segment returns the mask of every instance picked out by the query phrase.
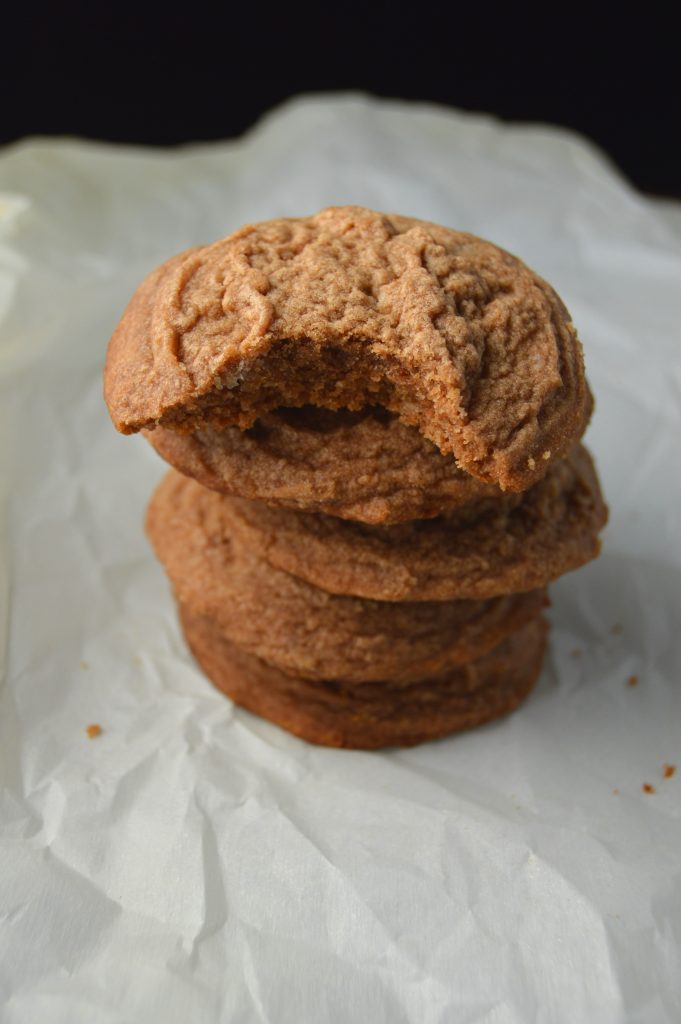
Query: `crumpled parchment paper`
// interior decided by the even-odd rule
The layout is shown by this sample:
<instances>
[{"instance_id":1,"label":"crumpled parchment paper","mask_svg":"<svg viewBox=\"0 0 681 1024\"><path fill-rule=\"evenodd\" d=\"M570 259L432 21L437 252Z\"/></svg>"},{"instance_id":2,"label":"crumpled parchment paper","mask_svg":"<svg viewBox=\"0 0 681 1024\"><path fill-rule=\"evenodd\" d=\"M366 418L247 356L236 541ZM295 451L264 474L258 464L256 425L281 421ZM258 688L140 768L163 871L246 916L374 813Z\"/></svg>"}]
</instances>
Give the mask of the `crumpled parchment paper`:
<instances>
[{"instance_id":1,"label":"crumpled parchment paper","mask_svg":"<svg viewBox=\"0 0 681 1024\"><path fill-rule=\"evenodd\" d=\"M677 212L636 195L591 145L561 130L518 126L430 107L342 96L301 98L276 111L241 141L160 152L60 140L32 140L0 153L0 503L2 662L0 725L0 1017L2 1024L152 1022L378 1023L677 1022L681 1017L681 237ZM488 237L517 254L553 283L570 308L582 338L597 409L587 440L595 453L612 514L601 559L553 586L551 653L537 691L515 715L492 726L408 751L371 754L317 749L232 706L205 681L186 652L164 575L142 534L144 505L164 466L143 439L117 436L101 399L101 372L107 340L136 284L148 270L183 247L219 238L244 222L350 202L432 219ZM675 777L663 778L663 764L679 764ZM85 727L97 723L103 734L90 740Z\"/></svg>"}]
</instances>

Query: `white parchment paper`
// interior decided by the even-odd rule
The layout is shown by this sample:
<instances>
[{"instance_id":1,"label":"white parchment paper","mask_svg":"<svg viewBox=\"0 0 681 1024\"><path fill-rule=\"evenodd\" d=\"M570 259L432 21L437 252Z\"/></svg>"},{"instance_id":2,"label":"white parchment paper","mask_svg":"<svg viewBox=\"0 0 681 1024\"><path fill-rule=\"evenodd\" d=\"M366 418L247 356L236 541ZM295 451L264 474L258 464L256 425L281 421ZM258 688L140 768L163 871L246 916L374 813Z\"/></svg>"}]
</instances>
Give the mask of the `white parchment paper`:
<instances>
[{"instance_id":1,"label":"white parchment paper","mask_svg":"<svg viewBox=\"0 0 681 1024\"><path fill-rule=\"evenodd\" d=\"M635 194L591 146L560 130L501 125L486 117L345 96L300 99L275 112L242 141L164 152L62 141L30 140L0 153L0 533L3 682L0 709L0 1020L4 1023L232 1022L381 1024L672 1021L681 1020L681 355L681 234L677 208L661 208ZM116 435L101 399L101 371L107 340L138 280L179 249L221 237L244 222L348 202L432 219L488 237L517 254L552 282L567 302L582 337L598 409L588 435L612 512L601 559L553 586L551 651L539 687L520 711L498 724L409 751L370 754L317 749L232 706L207 684L184 648L165 576L142 535L144 505L164 466L144 440ZM663 779L664 763L680 765L676 777ZM91 722L103 727L97 740L85 735Z\"/></svg>"}]
</instances>

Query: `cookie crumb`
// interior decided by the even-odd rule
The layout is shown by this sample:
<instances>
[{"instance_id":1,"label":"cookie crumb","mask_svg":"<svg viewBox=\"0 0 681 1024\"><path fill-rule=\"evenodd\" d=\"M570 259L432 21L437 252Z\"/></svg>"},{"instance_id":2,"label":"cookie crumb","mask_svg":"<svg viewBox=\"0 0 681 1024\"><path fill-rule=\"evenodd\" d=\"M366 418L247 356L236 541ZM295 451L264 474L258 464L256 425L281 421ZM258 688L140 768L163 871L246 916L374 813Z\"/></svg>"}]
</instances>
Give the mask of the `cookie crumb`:
<instances>
[{"instance_id":1,"label":"cookie crumb","mask_svg":"<svg viewBox=\"0 0 681 1024\"><path fill-rule=\"evenodd\" d=\"M662 770L663 772L663 777L666 779L672 778L676 772L676 765L667 763L665 763Z\"/></svg>"},{"instance_id":2,"label":"cookie crumb","mask_svg":"<svg viewBox=\"0 0 681 1024\"><path fill-rule=\"evenodd\" d=\"M574 648L571 652L571 656L574 658L579 658L582 654L582 650L579 648Z\"/></svg>"},{"instance_id":3,"label":"cookie crumb","mask_svg":"<svg viewBox=\"0 0 681 1024\"><path fill-rule=\"evenodd\" d=\"M142 664L142 660L140 656L138 655L134 655L132 659L133 665L137 666L135 667L140 667Z\"/></svg>"},{"instance_id":4,"label":"cookie crumb","mask_svg":"<svg viewBox=\"0 0 681 1024\"><path fill-rule=\"evenodd\" d=\"M79 664L80 669L85 670L89 669L89 663L85 660L81 660Z\"/></svg>"},{"instance_id":5,"label":"cookie crumb","mask_svg":"<svg viewBox=\"0 0 681 1024\"><path fill-rule=\"evenodd\" d=\"M86 731L89 738L92 739L99 737L102 733L102 728L98 723L94 723L87 726Z\"/></svg>"},{"instance_id":6,"label":"cookie crumb","mask_svg":"<svg viewBox=\"0 0 681 1024\"><path fill-rule=\"evenodd\" d=\"M610 631L613 636L617 636L623 634L623 628L621 624L615 623L612 627Z\"/></svg>"},{"instance_id":7,"label":"cookie crumb","mask_svg":"<svg viewBox=\"0 0 681 1024\"><path fill-rule=\"evenodd\" d=\"M551 455L551 450L547 450L543 452L542 456L543 460L547 461L550 459Z\"/></svg>"},{"instance_id":8,"label":"cookie crumb","mask_svg":"<svg viewBox=\"0 0 681 1024\"><path fill-rule=\"evenodd\" d=\"M627 685L630 687L634 687L638 685L639 681L639 677L636 675L630 675L627 680Z\"/></svg>"},{"instance_id":9,"label":"cookie crumb","mask_svg":"<svg viewBox=\"0 0 681 1024\"><path fill-rule=\"evenodd\" d=\"M655 794L655 787L648 783L644 783L642 786L642 790L647 794Z\"/></svg>"},{"instance_id":10,"label":"cookie crumb","mask_svg":"<svg viewBox=\"0 0 681 1024\"><path fill-rule=\"evenodd\" d=\"M536 465L535 459L532 456L528 457L527 464L530 470L534 470Z\"/></svg>"},{"instance_id":11,"label":"cookie crumb","mask_svg":"<svg viewBox=\"0 0 681 1024\"><path fill-rule=\"evenodd\" d=\"M619 789L617 788L616 788L612 790L613 795L619 795L620 793Z\"/></svg>"}]
</instances>

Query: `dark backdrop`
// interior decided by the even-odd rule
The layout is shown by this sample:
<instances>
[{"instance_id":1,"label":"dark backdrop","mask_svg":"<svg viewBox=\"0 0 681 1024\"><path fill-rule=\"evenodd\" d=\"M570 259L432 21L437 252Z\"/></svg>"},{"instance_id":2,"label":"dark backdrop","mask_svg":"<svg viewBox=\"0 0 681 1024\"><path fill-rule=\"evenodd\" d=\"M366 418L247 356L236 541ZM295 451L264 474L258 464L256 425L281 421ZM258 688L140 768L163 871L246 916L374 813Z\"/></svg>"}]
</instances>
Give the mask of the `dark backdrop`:
<instances>
[{"instance_id":1,"label":"dark backdrop","mask_svg":"<svg viewBox=\"0 0 681 1024\"><path fill-rule=\"evenodd\" d=\"M23 10L15 3L14 11L3 10L2 35L0 143L31 134L72 134L110 140L161 145L229 137L242 133L267 109L297 92L359 88L378 95L425 100L495 113L502 118L550 122L575 128L600 144L639 189L663 195L681 196L680 95L678 38L671 19L653 5L636 5L634 14L625 14L621 5L606 5L611 13L581 12L572 5L552 5L533 13L517 1L503 6L412 2L401 9L398 2L311 4L226 3L217 8L206 2L180 7L149 5L126 9L123 5L33 3Z\"/></svg>"}]
</instances>

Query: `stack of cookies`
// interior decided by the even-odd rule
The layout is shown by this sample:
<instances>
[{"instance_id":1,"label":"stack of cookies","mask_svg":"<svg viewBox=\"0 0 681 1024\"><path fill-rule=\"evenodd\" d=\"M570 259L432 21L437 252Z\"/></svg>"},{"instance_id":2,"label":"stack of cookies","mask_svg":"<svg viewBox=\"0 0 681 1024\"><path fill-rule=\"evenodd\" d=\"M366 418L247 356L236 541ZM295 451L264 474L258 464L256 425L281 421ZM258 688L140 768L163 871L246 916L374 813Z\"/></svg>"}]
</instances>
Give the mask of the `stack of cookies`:
<instances>
[{"instance_id":1,"label":"stack of cookies","mask_svg":"<svg viewBox=\"0 0 681 1024\"><path fill-rule=\"evenodd\" d=\"M140 430L173 467L150 501L147 531L173 585L187 642L210 679L238 703L315 743L362 748L413 744L493 719L513 709L531 689L541 670L548 628L542 616L548 582L596 556L606 513L591 458L579 442L592 410L580 345L566 309L551 288L517 259L481 239L421 221L350 207L328 209L311 218L277 220L243 228L223 241L179 255L151 274L139 287L110 342L105 375L105 396L115 425L125 434Z\"/></svg>"}]
</instances>

